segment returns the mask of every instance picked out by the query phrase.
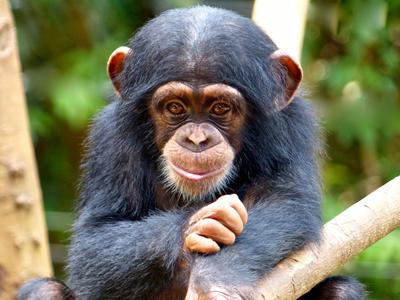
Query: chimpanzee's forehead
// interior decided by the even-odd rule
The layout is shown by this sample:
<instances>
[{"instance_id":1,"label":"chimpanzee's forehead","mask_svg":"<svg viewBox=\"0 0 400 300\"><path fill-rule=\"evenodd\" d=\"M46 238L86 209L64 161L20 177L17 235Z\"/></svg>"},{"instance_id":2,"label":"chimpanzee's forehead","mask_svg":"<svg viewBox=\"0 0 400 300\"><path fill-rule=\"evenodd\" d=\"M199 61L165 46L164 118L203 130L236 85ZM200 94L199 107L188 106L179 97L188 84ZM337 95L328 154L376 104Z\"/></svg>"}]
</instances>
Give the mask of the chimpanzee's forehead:
<instances>
[{"instance_id":1,"label":"chimpanzee's forehead","mask_svg":"<svg viewBox=\"0 0 400 300\"><path fill-rule=\"evenodd\" d=\"M266 46L274 46L271 40L266 36L262 30L249 19L232 12L221 9L202 6L192 8L171 10L164 13L152 20L141 29L133 38L130 43L133 48L138 50L142 49L158 51L167 55L164 51L179 51L180 48L191 54L200 52L204 53L205 48L210 48L215 52L228 48L238 48L234 45L240 45L241 50L255 48Z\"/></svg>"}]
</instances>

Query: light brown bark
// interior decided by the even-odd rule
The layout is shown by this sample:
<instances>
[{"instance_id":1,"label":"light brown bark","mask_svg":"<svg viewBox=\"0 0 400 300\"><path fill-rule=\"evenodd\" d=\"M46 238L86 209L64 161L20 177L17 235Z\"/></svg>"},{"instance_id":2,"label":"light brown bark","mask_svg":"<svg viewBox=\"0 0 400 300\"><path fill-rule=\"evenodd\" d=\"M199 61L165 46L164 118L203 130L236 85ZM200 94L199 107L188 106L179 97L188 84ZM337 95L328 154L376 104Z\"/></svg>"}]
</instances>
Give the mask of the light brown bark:
<instances>
[{"instance_id":1,"label":"light brown bark","mask_svg":"<svg viewBox=\"0 0 400 300\"><path fill-rule=\"evenodd\" d=\"M287 300L296 299L308 291L315 285L363 250L396 229L400 227L400 175L346 210L326 224L323 229L323 240L318 244L311 244L279 263L274 269L259 285L259 290L262 295L261 299L283 299Z\"/></svg>"},{"instance_id":2,"label":"light brown bark","mask_svg":"<svg viewBox=\"0 0 400 300\"><path fill-rule=\"evenodd\" d=\"M23 87L22 83L15 29L8 1L0 0L0 299L13 299L20 284L27 279L38 276L48 276L52 273L40 190L29 128Z\"/></svg>"},{"instance_id":3,"label":"light brown bark","mask_svg":"<svg viewBox=\"0 0 400 300\"><path fill-rule=\"evenodd\" d=\"M296 61L300 62L301 52L305 27L307 11L309 0L255 0L252 14L252 18L271 38L281 50L291 55Z\"/></svg>"}]
</instances>

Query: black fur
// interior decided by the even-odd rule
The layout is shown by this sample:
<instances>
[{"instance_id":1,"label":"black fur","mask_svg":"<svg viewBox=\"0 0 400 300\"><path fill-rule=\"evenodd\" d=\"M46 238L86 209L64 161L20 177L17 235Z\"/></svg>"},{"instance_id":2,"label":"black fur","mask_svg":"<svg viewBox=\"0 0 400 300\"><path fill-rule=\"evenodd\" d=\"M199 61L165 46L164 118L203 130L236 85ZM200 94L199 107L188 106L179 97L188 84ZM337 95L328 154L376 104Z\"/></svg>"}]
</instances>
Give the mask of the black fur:
<instances>
[{"instance_id":1,"label":"black fur","mask_svg":"<svg viewBox=\"0 0 400 300\"><path fill-rule=\"evenodd\" d=\"M19 291L18 295L18 299L29 300L41 300L45 299L58 300L72 300L76 299L76 295L62 282L52 278L41 278L32 280L25 284Z\"/></svg>"},{"instance_id":2,"label":"black fur","mask_svg":"<svg viewBox=\"0 0 400 300\"><path fill-rule=\"evenodd\" d=\"M299 300L323 300L327 299L344 300L357 300L362 299L366 297L363 285L358 282L352 278L348 277L338 276L333 276L326 279L318 284L308 293L300 298Z\"/></svg>"},{"instance_id":3,"label":"black fur","mask_svg":"<svg viewBox=\"0 0 400 300\"><path fill-rule=\"evenodd\" d=\"M133 50L133 55L128 56L125 67L119 78L122 87L120 99L116 99L99 114L93 125L88 139L80 199L69 256L69 286L83 299L184 299L189 275L202 292L212 284L235 292L244 299L252 298L250 292L258 280L289 254L307 243L318 239L321 229L319 174L316 160L319 152L318 131L309 103L297 97L285 109L278 111L276 104L285 94L285 70L268 57L278 48L251 20L225 10L201 6L196 8L173 10L164 13L139 30L128 44ZM160 154L154 142L154 127L148 111L148 101L155 88L170 81L181 81L193 83L225 83L239 90L246 99L248 108L241 149L234 160L239 173L224 190L224 194L237 193L243 198L252 194L256 201L249 211L249 222L233 246L223 248L215 255L182 257L182 232L188 219L196 208L216 199L219 195L211 195L194 208L183 205L179 195L171 193L160 184L160 172L157 162ZM324 298L329 299L362 299L361 293L352 298ZM188 267L181 267L181 262L186 260ZM169 205L160 206L160 199Z\"/></svg>"}]
</instances>

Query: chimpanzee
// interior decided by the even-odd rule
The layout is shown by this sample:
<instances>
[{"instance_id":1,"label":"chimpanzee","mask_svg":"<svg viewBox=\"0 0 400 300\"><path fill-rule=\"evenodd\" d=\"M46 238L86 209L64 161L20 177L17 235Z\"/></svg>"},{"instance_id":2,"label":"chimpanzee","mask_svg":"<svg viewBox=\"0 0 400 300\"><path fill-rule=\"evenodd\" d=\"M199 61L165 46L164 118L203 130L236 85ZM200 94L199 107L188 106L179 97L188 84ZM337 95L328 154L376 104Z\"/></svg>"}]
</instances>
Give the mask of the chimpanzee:
<instances>
[{"instance_id":1,"label":"chimpanzee","mask_svg":"<svg viewBox=\"0 0 400 300\"><path fill-rule=\"evenodd\" d=\"M114 51L108 62L108 72L113 84L116 98L96 117L87 142L87 150L83 165L81 192L68 260L69 288L52 279L37 280L26 285L20 292L20 299L46 298L46 289L61 299L212 299L256 299L256 283L281 260L307 243L318 241L321 227L319 178L317 161L320 150L318 128L310 104L296 95L303 72L295 61L280 51L267 35L250 20L225 10L203 6L193 8L170 10L155 18L137 32L127 45ZM332 276L302 298L307 299L364 299L364 293L361 285L352 279Z\"/></svg>"}]
</instances>

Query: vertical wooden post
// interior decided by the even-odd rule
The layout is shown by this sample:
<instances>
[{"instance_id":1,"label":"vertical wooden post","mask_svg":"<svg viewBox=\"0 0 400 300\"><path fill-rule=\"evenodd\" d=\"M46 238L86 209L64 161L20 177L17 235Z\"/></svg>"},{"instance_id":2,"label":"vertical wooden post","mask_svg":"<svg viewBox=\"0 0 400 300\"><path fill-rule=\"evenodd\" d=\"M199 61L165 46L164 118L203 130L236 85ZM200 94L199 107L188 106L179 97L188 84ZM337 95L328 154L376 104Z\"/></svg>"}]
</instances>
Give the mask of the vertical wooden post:
<instances>
[{"instance_id":1,"label":"vertical wooden post","mask_svg":"<svg viewBox=\"0 0 400 300\"><path fill-rule=\"evenodd\" d=\"M278 1L270 0L256 0L253 9L252 19L268 34L277 45L281 49L289 54L298 61L300 61L307 11L309 0L282 0Z\"/></svg>"},{"instance_id":2,"label":"vertical wooden post","mask_svg":"<svg viewBox=\"0 0 400 300\"><path fill-rule=\"evenodd\" d=\"M52 272L41 195L30 134L19 60L15 29L9 4L7 0L0 0L0 299L14 299L17 290L21 283L27 279L38 276L50 276Z\"/></svg>"}]
</instances>

